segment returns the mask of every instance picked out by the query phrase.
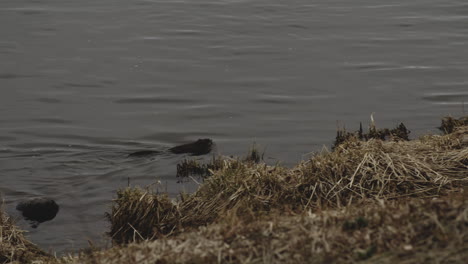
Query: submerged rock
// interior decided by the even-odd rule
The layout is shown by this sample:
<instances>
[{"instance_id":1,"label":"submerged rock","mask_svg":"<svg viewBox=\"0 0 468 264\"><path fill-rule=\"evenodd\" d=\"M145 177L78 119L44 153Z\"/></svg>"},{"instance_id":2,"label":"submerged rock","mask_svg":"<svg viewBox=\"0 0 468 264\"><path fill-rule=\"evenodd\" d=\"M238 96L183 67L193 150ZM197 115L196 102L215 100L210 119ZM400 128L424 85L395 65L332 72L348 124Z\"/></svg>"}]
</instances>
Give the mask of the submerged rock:
<instances>
[{"instance_id":1,"label":"submerged rock","mask_svg":"<svg viewBox=\"0 0 468 264\"><path fill-rule=\"evenodd\" d=\"M21 201L16 207L17 210L22 212L23 217L27 220L32 221L32 225L34 228L38 226L38 224L47 221L52 220L57 214L59 210L59 207L55 201L51 199L47 198L34 198L29 200Z\"/></svg>"},{"instance_id":2,"label":"submerged rock","mask_svg":"<svg viewBox=\"0 0 468 264\"><path fill-rule=\"evenodd\" d=\"M186 153L194 155L201 155L208 154L212 149L213 141L210 139L198 139L197 141L190 143L182 145L177 146L169 149L170 152L177 154L182 154Z\"/></svg>"}]
</instances>

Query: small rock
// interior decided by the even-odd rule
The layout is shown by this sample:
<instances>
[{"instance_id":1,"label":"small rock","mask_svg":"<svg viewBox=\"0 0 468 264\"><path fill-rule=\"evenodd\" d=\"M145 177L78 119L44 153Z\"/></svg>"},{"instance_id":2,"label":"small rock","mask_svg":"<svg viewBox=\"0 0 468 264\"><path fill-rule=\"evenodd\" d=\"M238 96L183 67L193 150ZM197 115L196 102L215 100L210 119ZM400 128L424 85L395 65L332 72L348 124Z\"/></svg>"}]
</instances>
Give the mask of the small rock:
<instances>
[{"instance_id":1,"label":"small rock","mask_svg":"<svg viewBox=\"0 0 468 264\"><path fill-rule=\"evenodd\" d=\"M59 207L55 201L51 199L47 198L34 198L29 200L21 201L16 207L17 210L22 212L23 217L27 220L33 221L33 227L37 227L38 224L47 221L52 220L57 214L59 210Z\"/></svg>"}]
</instances>

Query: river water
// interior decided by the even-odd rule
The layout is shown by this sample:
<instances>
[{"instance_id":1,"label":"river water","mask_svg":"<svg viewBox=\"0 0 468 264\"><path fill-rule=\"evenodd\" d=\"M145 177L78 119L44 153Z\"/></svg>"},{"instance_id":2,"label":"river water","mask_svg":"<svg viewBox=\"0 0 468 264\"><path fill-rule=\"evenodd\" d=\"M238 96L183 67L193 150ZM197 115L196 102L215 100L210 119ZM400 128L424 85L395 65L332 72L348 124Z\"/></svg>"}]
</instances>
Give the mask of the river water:
<instances>
[{"instance_id":1,"label":"river water","mask_svg":"<svg viewBox=\"0 0 468 264\"><path fill-rule=\"evenodd\" d=\"M254 141L265 149L267 162L281 161L286 167L306 158L308 154L331 144L338 124L357 130L360 120L366 125L372 112L379 126L393 126L405 121L413 136L434 130L443 115L463 115L463 102L468 102L468 3L463 0L104 0L1 0L0 9L0 189L8 211L28 233L30 239L44 249L61 253L74 251L88 245L87 240L105 246L104 232L108 229L103 214L108 210L116 190L129 184L143 186L159 181L158 190L169 192L174 198L180 190L194 191L195 183L178 184L175 175L176 165L184 155L165 155L147 159L129 159L127 153L147 149L163 150L169 147L201 138L212 138L217 144L217 152L226 155L242 155ZM32 230L14 208L19 200L38 196L53 197L62 208L56 218Z\"/></svg>"}]
</instances>

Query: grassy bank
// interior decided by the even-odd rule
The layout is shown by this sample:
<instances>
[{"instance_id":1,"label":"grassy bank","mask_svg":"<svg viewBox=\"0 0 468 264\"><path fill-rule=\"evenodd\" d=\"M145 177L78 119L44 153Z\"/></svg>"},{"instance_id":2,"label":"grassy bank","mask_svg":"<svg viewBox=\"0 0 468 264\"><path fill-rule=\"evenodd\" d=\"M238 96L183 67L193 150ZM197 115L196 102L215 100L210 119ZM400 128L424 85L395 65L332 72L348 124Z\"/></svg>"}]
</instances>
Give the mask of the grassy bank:
<instances>
[{"instance_id":1,"label":"grassy bank","mask_svg":"<svg viewBox=\"0 0 468 264\"><path fill-rule=\"evenodd\" d=\"M120 190L109 213L110 232L115 247L61 260L49 258L49 262L88 263L336 263L368 262L373 263L403 262L407 263L440 262L462 263L468 255L468 204L467 200L468 172L468 117L458 119L445 118L442 123L443 135L427 135L415 140L408 140L408 131L403 124L394 129L378 129L372 125L367 133L361 130L354 133L339 131L332 151L323 151L291 168L263 164L257 150L252 150L248 159L216 158L209 164L186 161L181 167L185 173L201 171L207 177L195 193L181 195L177 202L164 195L146 189L130 188ZM12 242L9 250L0 251L0 261L22 243ZM34 255L27 260L34 260Z\"/></svg>"}]
</instances>

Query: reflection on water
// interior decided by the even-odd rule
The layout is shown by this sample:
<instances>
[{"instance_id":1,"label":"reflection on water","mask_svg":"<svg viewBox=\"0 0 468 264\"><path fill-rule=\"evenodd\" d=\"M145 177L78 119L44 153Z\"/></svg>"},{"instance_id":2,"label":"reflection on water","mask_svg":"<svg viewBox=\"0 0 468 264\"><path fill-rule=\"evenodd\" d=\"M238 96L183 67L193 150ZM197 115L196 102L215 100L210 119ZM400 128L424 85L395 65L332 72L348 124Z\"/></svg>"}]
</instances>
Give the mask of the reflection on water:
<instances>
[{"instance_id":1,"label":"reflection on water","mask_svg":"<svg viewBox=\"0 0 468 264\"><path fill-rule=\"evenodd\" d=\"M87 246L86 238L98 242L106 224L103 218L116 189L131 185L147 185L159 180L161 184L158 188L175 196L182 189L194 191L195 183L177 184L175 177L176 164L184 155L165 155L147 159L128 159L126 154L140 150L160 150L201 138L212 138L217 144L217 153L243 155L254 141L266 148L269 163L279 160L288 166L331 143L338 120L351 129L374 112L378 126L391 126L403 121L416 135L436 128L442 115L459 115L468 99L466 89L468 82L468 6L463 0L357 0L353 1L337 0L136 0L69 1L55 0L5 0L0 2L0 125L0 188L10 213L15 214L14 205L21 199L37 196L52 196L62 208L56 219L29 233L32 240L45 248L63 252Z\"/></svg>"}]
</instances>

